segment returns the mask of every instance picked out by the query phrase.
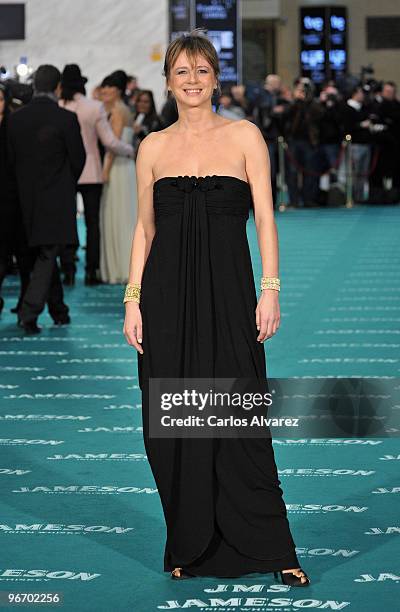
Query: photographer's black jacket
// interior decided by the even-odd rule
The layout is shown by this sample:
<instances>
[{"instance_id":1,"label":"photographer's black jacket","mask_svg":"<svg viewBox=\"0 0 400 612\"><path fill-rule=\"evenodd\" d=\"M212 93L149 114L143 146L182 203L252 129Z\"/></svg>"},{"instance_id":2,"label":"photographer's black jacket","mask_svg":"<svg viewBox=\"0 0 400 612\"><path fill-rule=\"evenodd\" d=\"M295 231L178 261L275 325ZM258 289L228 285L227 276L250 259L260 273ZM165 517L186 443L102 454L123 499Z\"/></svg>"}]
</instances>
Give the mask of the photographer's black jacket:
<instances>
[{"instance_id":1,"label":"photographer's black jacket","mask_svg":"<svg viewBox=\"0 0 400 612\"><path fill-rule=\"evenodd\" d=\"M345 135L349 133L352 137L352 142L356 144L370 144L372 139L370 129L361 126L362 122L368 119L370 114L368 109L363 106L358 111L347 103L345 103L342 108L342 118L344 131Z\"/></svg>"}]
</instances>

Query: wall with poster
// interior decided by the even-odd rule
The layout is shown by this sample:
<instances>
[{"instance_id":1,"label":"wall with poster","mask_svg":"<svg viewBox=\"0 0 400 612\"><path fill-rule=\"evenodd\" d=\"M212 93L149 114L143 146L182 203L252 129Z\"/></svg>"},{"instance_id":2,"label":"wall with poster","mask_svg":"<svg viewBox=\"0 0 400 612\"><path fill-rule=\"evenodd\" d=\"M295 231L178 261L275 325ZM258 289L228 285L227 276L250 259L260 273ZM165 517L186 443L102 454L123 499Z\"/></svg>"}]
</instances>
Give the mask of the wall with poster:
<instances>
[{"instance_id":1,"label":"wall with poster","mask_svg":"<svg viewBox=\"0 0 400 612\"><path fill-rule=\"evenodd\" d=\"M164 78L162 74L163 61L168 37L168 0L134 0L85 0L84 4L77 0L25 0L25 40L0 40L0 63L11 69L19 62L21 57L26 57L29 64L35 68L42 63L52 63L60 69L67 63L78 63L81 67L83 74L89 77L88 90L99 83L104 76L113 70L122 69L139 77L139 86L153 90L158 108L164 100ZM7 0L7 4L16 2Z\"/></svg>"},{"instance_id":2,"label":"wall with poster","mask_svg":"<svg viewBox=\"0 0 400 612\"><path fill-rule=\"evenodd\" d=\"M396 0L332 0L327 2L319 0L280 0L280 16L277 22L276 36L277 44L277 70L288 84L300 73L301 41L301 21L299 17L301 8L311 12L315 7L328 6L338 7L342 6L346 8L347 16L347 64L349 72L358 75L361 67L373 63L376 79L397 80L400 86L398 66L399 48L371 48L368 43L367 25L370 18L379 17L400 17L400 3ZM338 66L344 58L344 53L337 52L332 58ZM312 58L313 64L318 63L318 58Z\"/></svg>"}]
</instances>

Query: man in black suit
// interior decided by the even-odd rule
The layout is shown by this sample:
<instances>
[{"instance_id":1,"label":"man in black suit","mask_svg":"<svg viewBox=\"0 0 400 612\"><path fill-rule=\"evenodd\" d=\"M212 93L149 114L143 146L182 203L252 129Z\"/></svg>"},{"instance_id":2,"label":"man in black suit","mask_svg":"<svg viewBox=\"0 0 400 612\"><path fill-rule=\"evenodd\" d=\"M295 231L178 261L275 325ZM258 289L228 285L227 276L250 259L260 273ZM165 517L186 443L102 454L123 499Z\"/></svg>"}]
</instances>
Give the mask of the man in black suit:
<instances>
[{"instance_id":1,"label":"man in black suit","mask_svg":"<svg viewBox=\"0 0 400 612\"><path fill-rule=\"evenodd\" d=\"M10 118L8 132L8 147L10 160L14 164L23 219L29 246L34 249L35 257L29 284L23 298L19 313L20 324L28 334L41 332L36 322L47 301L50 314L56 324L70 323L69 310L63 299L63 291L57 261L57 257L63 245L78 244L76 217L76 185L87 159L76 113L58 107L61 75L58 69L50 65L42 65L37 69L34 80L34 95L30 103L13 114Z\"/></svg>"}]
</instances>

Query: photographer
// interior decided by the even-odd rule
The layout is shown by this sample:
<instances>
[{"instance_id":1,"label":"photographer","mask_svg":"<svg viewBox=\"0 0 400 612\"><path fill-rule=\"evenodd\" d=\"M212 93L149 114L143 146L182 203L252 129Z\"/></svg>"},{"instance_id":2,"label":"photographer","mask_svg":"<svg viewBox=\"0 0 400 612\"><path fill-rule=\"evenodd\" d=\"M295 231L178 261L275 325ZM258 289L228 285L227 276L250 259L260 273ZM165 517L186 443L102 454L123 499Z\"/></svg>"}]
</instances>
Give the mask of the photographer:
<instances>
[{"instance_id":1,"label":"photographer","mask_svg":"<svg viewBox=\"0 0 400 612\"><path fill-rule=\"evenodd\" d=\"M276 201L276 178L277 172L278 138L282 133L282 118L289 105L288 101L282 96L281 87L281 80L279 76L274 74L268 74L265 80L264 89L260 92L255 101L252 110L252 118L261 131L268 146L271 166L271 178L274 204Z\"/></svg>"},{"instance_id":2,"label":"photographer","mask_svg":"<svg viewBox=\"0 0 400 612\"><path fill-rule=\"evenodd\" d=\"M320 127L320 148L321 170L324 171L331 169L331 176L336 174L338 160L339 156L343 130L342 126L340 110L340 94L335 86L328 84L320 92L319 100L322 112Z\"/></svg>"},{"instance_id":3,"label":"photographer","mask_svg":"<svg viewBox=\"0 0 400 612\"><path fill-rule=\"evenodd\" d=\"M286 174L291 206L314 206L318 200L319 178L317 174L320 131L322 112L320 104L314 100L314 90L312 82L306 78L300 78L295 81L293 95L293 102L284 115L284 130L288 145ZM302 175L302 186L299 190L299 175Z\"/></svg>"},{"instance_id":4,"label":"photographer","mask_svg":"<svg viewBox=\"0 0 400 612\"><path fill-rule=\"evenodd\" d=\"M376 165L370 177L370 201L382 201L393 202L398 200L400 189L400 175L398 171L398 162L400 154L400 103L397 98L396 85L393 81L387 81L381 85L379 96L376 96L374 101L371 106L372 118L375 131L374 138L375 146L379 148L379 155L377 159ZM384 179L390 179L390 188L385 189ZM383 126L379 129L375 126Z\"/></svg>"},{"instance_id":5,"label":"photographer","mask_svg":"<svg viewBox=\"0 0 400 612\"><path fill-rule=\"evenodd\" d=\"M369 172L371 156L371 145L373 141L373 134L381 130L381 124L375 124L369 108L364 105L365 95L362 85L356 85L353 89L349 98L343 108L343 125L345 134L350 134L352 138L352 145L351 149L352 155L353 177L353 197L355 202L361 202L365 201L365 188L366 178Z\"/></svg>"}]
</instances>

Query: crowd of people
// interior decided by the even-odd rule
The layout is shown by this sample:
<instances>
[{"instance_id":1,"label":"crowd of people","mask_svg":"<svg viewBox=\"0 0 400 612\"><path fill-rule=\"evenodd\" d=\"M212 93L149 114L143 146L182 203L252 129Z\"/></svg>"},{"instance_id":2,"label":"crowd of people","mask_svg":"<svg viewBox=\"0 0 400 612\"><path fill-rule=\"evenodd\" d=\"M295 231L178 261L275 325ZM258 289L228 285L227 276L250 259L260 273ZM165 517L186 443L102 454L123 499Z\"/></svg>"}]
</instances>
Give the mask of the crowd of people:
<instances>
[{"instance_id":1,"label":"crowd of people","mask_svg":"<svg viewBox=\"0 0 400 612\"><path fill-rule=\"evenodd\" d=\"M79 243L76 222L77 192L82 197L86 229L85 284L127 283L131 243L137 213L135 160L140 142L151 132L166 128L178 119L174 97L169 94L158 114L152 90L139 88L138 79L120 70L113 71L89 94L86 90L88 80L76 64L68 64L61 72L52 65L42 65L36 71L30 92L15 89L15 82L0 81L0 179L2 187L2 201L0 209L0 287L7 273L16 266L21 280L20 298L13 309L26 333L40 333L37 321L46 304L55 324L62 325L70 322L69 311L64 301L63 285L74 286ZM310 79L298 77L291 88L285 86L278 75L269 74L261 86L239 85L226 88L214 99L215 111L232 120L249 119L260 128L269 149L274 202L278 202L277 176L282 187L286 184L290 206L296 207L321 205L328 202L329 189L337 187L342 194L349 170L345 165L343 140L351 138L350 157L354 202L397 202L400 198L400 104L394 82L353 83L351 89L338 87L334 82L325 82L318 90ZM0 312L5 304L0 296Z\"/></svg>"},{"instance_id":2,"label":"crowd of people","mask_svg":"<svg viewBox=\"0 0 400 612\"><path fill-rule=\"evenodd\" d=\"M287 186L290 205L295 207L326 205L330 186L339 187L343 194L350 173L353 202L396 203L400 200L400 174L399 170L400 136L400 105L395 82L365 82L354 79L340 86L329 80L318 89L310 79L303 77L296 78L292 88L285 87L278 75L271 74L266 77L263 88L234 87L220 97L221 112L232 118L246 118L256 123L262 132L269 148L274 199L277 203L277 175L279 170L281 179ZM349 164L347 167L344 154L346 138L349 145ZM278 155L279 143L283 143L283 162Z\"/></svg>"}]
</instances>

